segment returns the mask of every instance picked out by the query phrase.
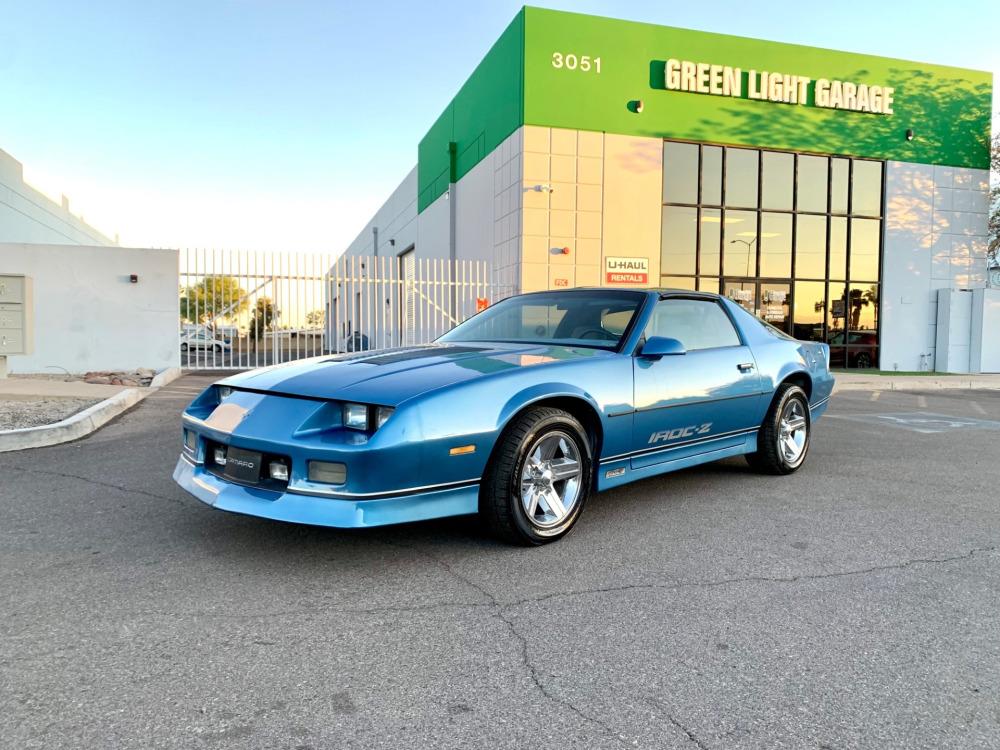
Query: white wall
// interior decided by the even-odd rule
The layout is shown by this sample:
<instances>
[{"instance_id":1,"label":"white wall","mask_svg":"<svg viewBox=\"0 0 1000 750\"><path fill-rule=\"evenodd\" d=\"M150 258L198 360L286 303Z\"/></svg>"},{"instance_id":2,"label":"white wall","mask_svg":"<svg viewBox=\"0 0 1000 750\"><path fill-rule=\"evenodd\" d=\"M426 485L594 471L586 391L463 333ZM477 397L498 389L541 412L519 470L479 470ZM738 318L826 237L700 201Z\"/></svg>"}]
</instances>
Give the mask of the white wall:
<instances>
[{"instance_id":1,"label":"white wall","mask_svg":"<svg viewBox=\"0 0 1000 750\"><path fill-rule=\"evenodd\" d=\"M33 355L9 357L8 365L11 373L37 372L58 373L60 368L76 373L92 370L129 370L142 366L159 370L180 365L178 337L178 251L67 245L0 244L0 274L22 274L32 277L34 284L34 351ZM130 283L130 274L138 274L138 283Z\"/></svg>"},{"instance_id":2,"label":"white wall","mask_svg":"<svg viewBox=\"0 0 1000 750\"><path fill-rule=\"evenodd\" d=\"M417 242L417 170L415 166L403 180L345 251L344 255L365 255L396 256ZM378 228L378 249L374 245L375 234L373 229Z\"/></svg>"},{"instance_id":3,"label":"white wall","mask_svg":"<svg viewBox=\"0 0 1000 750\"><path fill-rule=\"evenodd\" d=\"M50 243L111 246L115 242L70 213L68 200L63 196L62 204L57 204L24 182L22 164L0 149L0 242Z\"/></svg>"},{"instance_id":4,"label":"white wall","mask_svg":"<svg viewBox=\"0 0 1000 750\"><path fill-rule=\"evenodd\" d=\"M1000 373L1000 289L978 289L973 291L972 318L971 328L972 338L970 345L970 371L977 373Z\"/></svg>"},{"instance_id":5,"label":"white wall","mask_svg":"<svg viewBox=\"0 0 1000 750\"><path fill-rule=\"evenodd\" d=\"M897 162L887 162L881 319L882 333L881 368L905 370L933 369L937 346L938 290L954 288L969 289L986 287L986 236L988 201L988 171Z\"/></svg>"}]
</instances>

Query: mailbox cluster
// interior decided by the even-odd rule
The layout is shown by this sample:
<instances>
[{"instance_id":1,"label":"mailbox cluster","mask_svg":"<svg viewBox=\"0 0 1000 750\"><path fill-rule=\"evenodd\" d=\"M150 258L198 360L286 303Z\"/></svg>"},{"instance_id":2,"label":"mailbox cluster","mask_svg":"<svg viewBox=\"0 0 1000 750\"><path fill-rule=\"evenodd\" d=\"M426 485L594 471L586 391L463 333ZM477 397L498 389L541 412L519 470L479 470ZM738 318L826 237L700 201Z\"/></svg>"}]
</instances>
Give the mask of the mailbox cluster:
<instances>
[{"instance_id":1,"label":"mailbox cluster","mask_svg":"<svg viewBox=\"0 0 1000 750\"><path fill-rule=\"evenodd\" d=\"M10 355L30 354L32 350L32 293L31 278L21 275L0 275L0 358Z\"/></svg>"}]
</instances>

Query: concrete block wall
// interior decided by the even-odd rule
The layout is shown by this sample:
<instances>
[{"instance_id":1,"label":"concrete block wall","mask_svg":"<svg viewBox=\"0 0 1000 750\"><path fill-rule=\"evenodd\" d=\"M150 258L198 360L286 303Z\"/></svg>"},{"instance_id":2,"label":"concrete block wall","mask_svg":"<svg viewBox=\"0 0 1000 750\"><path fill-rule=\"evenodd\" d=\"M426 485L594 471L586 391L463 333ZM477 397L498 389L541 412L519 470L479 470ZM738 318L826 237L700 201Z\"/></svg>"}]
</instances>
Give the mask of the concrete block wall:
<instances>
[{"instance_id":1,"label":"concrete block wall","mask_svg":"<svg viewBox=\"0 0 1000 750\"><path fill-rule=\"evenodd\" d=\"M938 290L956 288L983 288L986 284L986 241L988 198L988 171L898 162L887 162L882 285L882 347L880 359L882 369L907 371L934 368L937 351Z\"/></svg>"},{"instance_id":2,"label":"concrete block wall","mask_svg":"<svg viewBox=\"0 0 1000 750\"><path fill-rule=\"evenodd\" d=\"M23 164L0 149L0 242L19 243L49 243L114 246L116 242L71 213L68 200L64 195L60 203L56 203L23 181Z\"/></svg>"}]
</instances>

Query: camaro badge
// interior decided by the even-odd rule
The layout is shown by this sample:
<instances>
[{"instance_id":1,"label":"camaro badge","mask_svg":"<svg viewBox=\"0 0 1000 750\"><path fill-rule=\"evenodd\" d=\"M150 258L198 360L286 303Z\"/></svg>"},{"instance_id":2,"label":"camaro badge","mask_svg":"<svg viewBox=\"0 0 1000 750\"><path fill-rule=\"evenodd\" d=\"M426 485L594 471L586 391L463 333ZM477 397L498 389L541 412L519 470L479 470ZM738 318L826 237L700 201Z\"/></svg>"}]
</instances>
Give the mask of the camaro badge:
<instances>
[{"instance_id":1,"label":"camaro badge","mask_svg":"<svg viewBox=\"0 0 1000 750\"><path fill-rule=\"evenodd\" d=\"M691 437L697 435L703 435L711 431L712 423L704 423L699 425L694 425L655 432L649 437L648 444L654 444L663 441L670 441L679 439L685 437Z\"/></svg>"}]
</instances>

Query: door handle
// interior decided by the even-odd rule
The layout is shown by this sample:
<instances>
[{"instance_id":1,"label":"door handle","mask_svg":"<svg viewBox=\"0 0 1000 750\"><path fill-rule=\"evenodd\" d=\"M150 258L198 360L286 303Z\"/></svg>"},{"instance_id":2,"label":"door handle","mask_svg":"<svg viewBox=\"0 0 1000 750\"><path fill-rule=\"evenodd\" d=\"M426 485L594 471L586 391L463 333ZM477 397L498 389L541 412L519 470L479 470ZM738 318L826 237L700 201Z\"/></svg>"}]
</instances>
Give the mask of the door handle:
<instances>
[{"instance_id":1,"label":"door handle","mask_svg":"<svg viewBox=\"0 0 1000 750\"><path fill-rule=\"evenodd\" d=\"M754 363L741 363L737 365L737 369L741 372L745 373L751 371L754 367Z\"/></svg>"}]
</instances>

